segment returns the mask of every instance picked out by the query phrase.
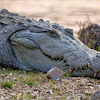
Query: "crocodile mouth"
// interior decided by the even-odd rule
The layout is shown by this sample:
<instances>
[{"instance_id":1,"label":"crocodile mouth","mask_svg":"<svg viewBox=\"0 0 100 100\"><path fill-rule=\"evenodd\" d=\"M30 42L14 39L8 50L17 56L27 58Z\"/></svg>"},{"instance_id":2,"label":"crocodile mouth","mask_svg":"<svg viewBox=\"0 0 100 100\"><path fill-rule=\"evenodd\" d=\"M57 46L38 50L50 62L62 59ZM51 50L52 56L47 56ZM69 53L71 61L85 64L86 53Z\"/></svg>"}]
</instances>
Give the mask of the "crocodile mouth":
<instances>
[{"instance_id":1,"label":"crocodile mouth","mask_svg":"<svg viewBox=\"0 0 100 100\"><path fill-rule=\"evenodd\" d=\"M31 41L35 43L35 49L37 49L44 55L46 59L50 59L48 61L56 63L55 65L58 63L60 67L61 66L63 65L65 68L63 69L67 69L67 73L73 74L71 75L74 76L85 76L86 73L86 76L90 76L91 75L91 77L96 77L97 75L97 73L94 73L92 69L90 67L90 63L86 64L88 65L82 68L74 69L76 68L71 69L67 61L63 56L59 57L53 57L47 53L42 50L35 42L30 39L27 40ZM20 45L20 47L24 47L29 49L33 49L28 46L23 44L24 43L21 44L20 42L13 40L12 39L11 44L14 46ZM56 67L56 66L52 66L55 67ZM91 74L89 74L90 72Z\"/></svg>"},{"instance_id":2,"label":"crocodile mouth","mask_svg":"<svg viewBox=\"0 0 100 100\"><path fill-rule=\"evenodd\" d=\"M20 38L13 38L15 39L11 38L10 40L12 45L15 46L21 45L22 46L29 49L34 49L32 50L36 49L40 49L40 50L43 54L44 55L49 59L52 61L59 61L60 63L60 61L64 63L66 63L66 66L70 66L67 64L67 59L66 61L63 56L59 57L53 57L50 55L44 52L36 42L32 39L30 38L32 37L26 37L24 36ZM28 44L25 44L25 41L28 41ZM21 41L21 39L24 39L24 41Z\"/></svg>"},{"instance_id":3,"label":"crocodile mouth","mask_svg":"<svg viewBox=\"0 0 100 100\"><path fill-rule=\"evenodd\" d=\"M52 59L50 60L57 62L55 61L60 61L58 62L63 61L63 63L66 63L66 66L64 66L68 68L68 71L66 71L70 74L72 74L72 76L79 76L77 75L81 76L89 76L90 77L90 75L87 74L90 73L91 73L91 78L92 77L97 77L98 74L100 74L99 72L94 72L92 68L91 70L90 63L88 62L87 66L86 66L82 68L74 69L76 68L70 69L68 62L67 64L67 60L65 60L63 56L61 57L53 57L47 54L42 51L45 56L49 59ZM85 74L82 75L83 72L84 73L85 71ZM77 73L78 73L79 74L77 74ZM80 74L81 74L81 75L80 75Z\"/></svg>"},{"instance_id":4,"label":"crocodile mouth","mask_svg":"<svg viewBox=\"0 0 100 100\"><path fill-rule=\"evenodd\" d=\"M67 64L67 62L62 55L62 57L53 57L47 54L42 51L42 52L47 58L52 60L53 61L60 61L58 62L63 61L61 62L66 63L66 66L70 66Z\"/></svg>"},{"instance_id":5,"label":"crocodile mouth","mask_svg":"<svg viewBox=\"0 0 100 100\"><path fill-rule=\"evenodd\" d=\"M67 63L67 62L64 58L63 56L59 57L53 57L50 55L44 52L40 49L40 50L43 54L44 55L49 59L52 61L57 62L57 61L59 62L63 62L63 63L67 65L65 66L69 66ZM24 47L27 47L25 45L21 45L21 44L15 41L13 41L11 42L13 46L17 46L20 45Z\"/></svg>"},{"instance_id":6,"label":"crocodile mouth","mask_svg":"<svg viewBox=\"0 0 100 100\"><path fill-rule=\"evenodd\" d=\"M67 67L68 71L66 71L70 74L72 74L72 76L77 76L79 76L77 75L75 74L78 73L83 73L84 71L87 72L88 75L88 72L92 73L91 77L97 77L98 72L97 74L97 72L93 72L93 71L90 67L90 63L88 62L87 66L86 66L82 68L75 69L74 67L72 70L67 62L67 60L65 60L63 56L59 57L53 57L50 55L46 53L45 53L41 50L44 55L49 59L55 62L59 62L60 63L61 62L66 65L64 66ZM85 74L81 75L79 75L80 76L88 76Z\"/></svg>"}]
</instances>

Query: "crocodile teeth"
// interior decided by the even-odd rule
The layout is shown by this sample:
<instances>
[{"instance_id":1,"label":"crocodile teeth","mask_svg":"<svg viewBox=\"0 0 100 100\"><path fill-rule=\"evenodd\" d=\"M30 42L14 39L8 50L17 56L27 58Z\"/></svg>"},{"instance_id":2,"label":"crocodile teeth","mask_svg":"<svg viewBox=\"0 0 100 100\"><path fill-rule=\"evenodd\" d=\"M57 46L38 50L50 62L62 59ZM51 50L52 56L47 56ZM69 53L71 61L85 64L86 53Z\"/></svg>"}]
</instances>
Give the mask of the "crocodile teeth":
<instances>
[{"instance_id":1,"label":"crocodile teeth","mask_svg":"<svg viewBox=\"0 0 100 100\"><path fill-rule=\"evenodd\" d=\"M90 70L90 63L88 61L88 67Z\"/></svg>"},{"instance_id":2,"label":"crocodile teeth","mask_svg":"<svg viewBox=\"0 0 100 100\"><path fill-rule=\"evenodd\" d=\"M71 74L74 70L75 69L69 69L69 73Z\"/></svg>"},{"instance_id":3,"label":"crocodile teeth","mask_svg":"<svg viewBox=\"0 0 100 100\"><path fill-rule=\"evenodd\" d=\"M94 77L96 77L98 72L94 72Z\"/></svg>"},{"instance_id":4,"label":"crocodile teeth","mask_svg":"<svg viewBox=\"0 0 100 100\"><path fill-rule=\"evenodd\" d=\"M91 66L90 68L90 63L88 61L88 67L92 72Z\"/></svg>"}]
</instances>

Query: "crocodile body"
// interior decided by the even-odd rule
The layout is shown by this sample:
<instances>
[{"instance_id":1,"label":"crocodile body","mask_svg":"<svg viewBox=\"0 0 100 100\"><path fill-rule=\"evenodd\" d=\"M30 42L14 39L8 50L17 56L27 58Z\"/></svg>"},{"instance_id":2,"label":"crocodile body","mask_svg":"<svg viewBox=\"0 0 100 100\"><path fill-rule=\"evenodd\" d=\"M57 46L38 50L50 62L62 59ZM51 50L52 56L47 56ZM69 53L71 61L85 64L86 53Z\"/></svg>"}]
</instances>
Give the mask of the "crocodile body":
<instances>
[{"instance_id":1,"label":"crocodile body","mask_svg":"<svg viewBox=\"0 0 100 100\"><path fill-rule=\"evenodd\" d=\"M31 19L31 20L26 18L25 16L21 16L17 14L9 12L8 10L4 9L0 11L0 65L4 67L8 67L17 68L21 69L28 70L32 69L41 71L46 72L52 68L53 67L58 67L67 73L71 72L72 76L83 76L96 77L100 77L100 53L89 48L81 42L77 38L73 36L73 32L70 28L65 28L55 23L51 23L47 21L44 21L41 19L38 21Z\"/></svg>"}]
</instances>

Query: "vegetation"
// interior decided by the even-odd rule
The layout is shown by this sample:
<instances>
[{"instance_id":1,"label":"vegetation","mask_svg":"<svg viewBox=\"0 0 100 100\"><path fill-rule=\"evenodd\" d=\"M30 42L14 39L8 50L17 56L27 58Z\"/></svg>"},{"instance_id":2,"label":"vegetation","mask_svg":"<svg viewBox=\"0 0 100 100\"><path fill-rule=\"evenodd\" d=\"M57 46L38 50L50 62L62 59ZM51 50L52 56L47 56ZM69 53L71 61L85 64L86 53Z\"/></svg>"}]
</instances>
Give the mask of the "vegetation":
<instances>
[{"instance_id":1,"label":"vegetation","mask_svg":"<svg viewBox=\"0 0 100 100\"><path fill-rule=\"evenodd\" d=\"M66 73L65 76L66 77L71 77L71 74L70 73Z\"/></svg>"},{"instance_id":2,"label":"vegetation","mask_svg":"<svg viewBox=\"0 0 100 100\"><path fill-rule=\"evenodd\" d=\"M93 90L95 90L95 92L98 88L97 86L100 82L100 81L96 79L96 80L90 78L86 78L86 76L83 80L83 77L79 78L80 77L71 77L70 78L71 74L66 74L61 80L57 81L49 79L48 79L46 74L44 73L38 73L23 71L18 70L8 69L1 68L0 71L0 97L1 95L2 94L5 99L6 100L21 100L25 99L29 100L34 99L41 100L42 97L42 100L56 100L54 99L61 100L65 100L65 99L70 97L71 98L77 98L74 100L79 100L79 95L83 94L88 97L89 97L93 94L91 93L92 89L91 86L92 85L93 86ZM85 90L87 90L86 93L87 94L84 94ZM72 91L72 90L76 92L75 93L73 92ZM89 82L91 83L91 85L90 86ZM79 91L82 90L82 93ZM89 95L87 95L88 93L89 90ZM83 88L84 86L84 90ZM3 90L3 94L2 92ZM1 97L0 98L1 100Z\"/></svg>"},{"instance_id":3,"label":"vegetation","mask_svg":"<svg viewBox=\"0 0 100 100\"><path fill-rule=\"evenodd\" d=\"M80 30L78 33L78 38L86 45L90 48L95 50L100 51L100 42L99 44L100 40L100 26L96 25L98 24L85 23L82 28L82 24Z\"/></svg>"},{"instance_id":4,"label":"vegetation","mask_svg":"<svg viewBox=\"0 0 100 100\"><path fill-rule=\"evenodd\" d=\"M2 87L7 88L12 88L12 82L8 80L3 80L5 81L1 81L1 83Z\"/></svg>"},{"instance_id":5,"label":"vegetation","mask_svg":"<svg viewBox=\"0 0 100 100\"><path fill-rule=\"evenodd\" d=\"M34 86L37 85L36 80L35 82L34 78L24 77L24 83L30 86Z\"/></svg>"},{"instance_id":6,"label":"vegetation","mask_svg":"<svg viewBox=\"0 0 100 100\"><path fill-rule=\"evenodd\" d=\"M32 99L32 96L31 95L27 93L23 93L21 96L21 99Z\"/></svg>"}]
</instances>

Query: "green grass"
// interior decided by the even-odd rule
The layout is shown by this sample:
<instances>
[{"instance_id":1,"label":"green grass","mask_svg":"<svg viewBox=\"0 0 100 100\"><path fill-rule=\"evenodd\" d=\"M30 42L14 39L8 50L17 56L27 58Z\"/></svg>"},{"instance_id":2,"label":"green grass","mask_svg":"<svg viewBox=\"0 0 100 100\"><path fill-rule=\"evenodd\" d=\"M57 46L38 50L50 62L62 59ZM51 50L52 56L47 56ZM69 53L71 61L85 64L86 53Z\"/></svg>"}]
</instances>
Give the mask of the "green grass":
<instances>
[{"instance_id":1,"label":"green grass","mask_svg":"<svg viewBox=\"0 0 100 100\"><path fill-rule=\"evenodd\" d=\"M8 80L3 80L5 81L1 81L1 83L2 87L6 88L9 87L7 88L12 88L12 82Z\"/></svg>"},{"instance_id":2,"label":"green grass","mask_svg":"<svg viewBox=\"0 0 100 100\"><path fill-rule=\"evenodd\" d=\"M13 99L16 100L17 100L17 95L13 95Z\"/></svg>"},{"instance_id":3,"label":"green grass","mask_svg":"<svg viewBox=\"0 0 100 100\"><path fill-rule=\"evenodd\" d=\"M36 86L38 84L34 81L36 80L32 80L27 78L24 82L24 84L26 84L30 86Z\"/></svg>"},{"instance_id":4,"label":"green grass","mask_svg":"<svg viewBox=\"0 0 100 100\"><path fill-rule=\"evenodd\" d=\"M66 77L71 77L71 74L70 73L66 73L65 76Z\"/></svg>"},{"instance_id":5,"label":"green grass","mask_svg":"<svg viewBox=\"0 0 100 100\"><path fill-rule=\"evenodd\" d=\"M97 46L96 49L98 51L100 51L100 46Z\"/></svg>"},{"instance_id":6,"label":"green grass","mask_svg":"<svg viewBox=\"0 0 100 100\"><path fill-rule=\"evenodd\" d=\"M55 81L54 80L50 80L50 88L52 91L53 93L54 91L53 86L54 88L54 83Z\"/></svg>"},{"instance_id":7,"label":"green grass","mask_svg":"<svg viewBox=\"0 0 100 100\"><path fill-rule=\"evenodd\" d=\"M23 99L27 100L32 99L32 96L29 94L24 93L21 95L21 99Z\"/></svg>"}]
</instances>

